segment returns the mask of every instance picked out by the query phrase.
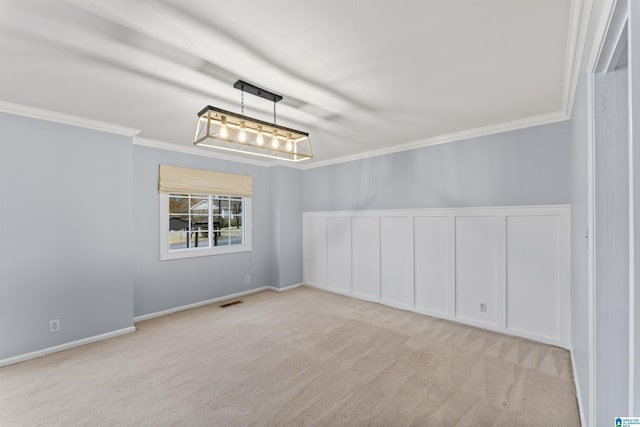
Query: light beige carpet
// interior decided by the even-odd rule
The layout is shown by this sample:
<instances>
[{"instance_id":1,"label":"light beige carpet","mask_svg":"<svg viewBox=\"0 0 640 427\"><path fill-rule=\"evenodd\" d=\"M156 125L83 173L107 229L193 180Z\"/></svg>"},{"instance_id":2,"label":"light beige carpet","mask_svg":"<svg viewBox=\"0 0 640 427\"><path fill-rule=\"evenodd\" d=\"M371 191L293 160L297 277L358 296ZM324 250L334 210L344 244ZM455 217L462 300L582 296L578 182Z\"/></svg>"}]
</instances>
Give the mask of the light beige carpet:
<instances>
[{"instance_id":1,"label":"light beige carpet","mask_svg":"<svg viewBox=\"0 0 640 427\"><path fill-rule=\"evenodd\" d=\"M128 426L295 426L302 425L327 426L578 426L579 420L569 354L565 350L304 287L279 294L268 291L241 298L245 303L223 308L212 305L139 323L134 333L0 369L0 426L70 426L83 425Z\"/></svg>"}]
</instances>

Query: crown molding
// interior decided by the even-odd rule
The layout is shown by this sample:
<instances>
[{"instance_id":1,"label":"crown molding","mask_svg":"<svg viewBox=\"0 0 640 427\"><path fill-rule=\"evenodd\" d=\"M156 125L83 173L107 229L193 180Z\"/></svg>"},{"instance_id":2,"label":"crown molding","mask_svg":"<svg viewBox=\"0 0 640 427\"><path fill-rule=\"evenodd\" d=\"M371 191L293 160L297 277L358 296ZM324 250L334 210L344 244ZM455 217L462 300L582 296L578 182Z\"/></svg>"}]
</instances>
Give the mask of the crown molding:
<instances>
[{"instance_id":1,"label":"crown molding","mask_svg":"<svg viewBox=\"0 0 640 427\"><path fill-rule=\"evenodd\" d=\"M495 134L568 120L571 117L562 112L547 114L477 128L423 139L403 144L377 149L371 150L356 154L328 160L315 162L300 167L304 170L375 157L435 145L463 140Z\"/></svg>"},{"instance_id":2,"label":"crown molding","mask_svg":"<svg viewBox=\"0 0 640 427\"><path fill-rule=\"evenodd\" d=\"M279 166L280 165L292 167L292 165L287 164L284 162L272 162L259 159L249 158L234 155L192 146L181 145L147 138L138 137L134 137L132 142L136 145L177 152L193 155L246 164L265 167Z\"/></svg>"},{"instance_id":3,"label":"crown molding","mask_svg":"<svg viewBox=\"0 0 640 427\"><path fill-rule=\"evenodd\" d=\"M56 112L4 101L0 101L0 112L43 120L57 123L79 127L110 133L132 137L138 134L141 130L121 126L113 124Z\"/></svg>"},{"instance_id":4,"label":"crown molding","mask_svg":"<svg viewBox=\"0 0 640 427\"><path fill-rule=\"evenodd\" d=\"M510 131L539 125L548 124L568 119L571 117L560 112L483 127L419 140L403 144L371 150L356 154L337 158L309 163L293 163L274 160L268 161L212 151L197 147L181 145L147 138L136 137L140 130L51 111L12 103L0 100L0 112L39 119L63 124L132 137L132 142L137 145L228 161L264 167L272 167L279 166L302 170L326 166L390 154L440 144Z\"/></svg>"},{"instance_id":5,"label":"crown molding","mask_svg":"<svg viewBox=\"0 0 640 427\"><path fill-rule=\"evenodd\" d=\"M570 117L572 112L573 102L581 69L587 39L589 32L589 25L593 8L593 0L572 0L571 6L567 46L562 99L562 110Z\"/></svg>"},{"instance_id":6,"label":"crown molding","mask_svg":"<svg viewBox=\"0 0 640 427\"><path fill-rule=\"evenodd\" d=\"M591 12L589 33L587 36L587 43L591 42L585 46L585 50L582 67L588 72L591 73L595 72L597 65L608 29L613 16L617 0L602 0L594 3Z\"/></svg>"}]
</instances>

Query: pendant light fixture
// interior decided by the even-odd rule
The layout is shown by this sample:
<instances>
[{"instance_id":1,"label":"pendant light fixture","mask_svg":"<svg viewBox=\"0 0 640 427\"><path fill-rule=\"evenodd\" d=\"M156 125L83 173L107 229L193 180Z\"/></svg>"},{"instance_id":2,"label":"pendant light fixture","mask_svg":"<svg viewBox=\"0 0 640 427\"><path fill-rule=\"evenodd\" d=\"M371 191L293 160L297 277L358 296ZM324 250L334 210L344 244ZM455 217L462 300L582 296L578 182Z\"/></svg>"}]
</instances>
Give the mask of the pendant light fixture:
<instances>
[{"instance_id":1,"label":"pendant light fixture","mask_svg":"<svg viewBox=\"0 0 640 427\"><path fill-rule=\"evenodd\" d=\"M265 90L239 79L233 86L241 91L241 114L235 113L211 106L207 106L198 113L198 119L194 141L195 145L295 162L309 159L313 157L308 133L276 124L276 103L284 98L279 95ZM249 117L244 115L244 96L245 92L273 101L273 123Z\"/></svg>"}]
</instances>

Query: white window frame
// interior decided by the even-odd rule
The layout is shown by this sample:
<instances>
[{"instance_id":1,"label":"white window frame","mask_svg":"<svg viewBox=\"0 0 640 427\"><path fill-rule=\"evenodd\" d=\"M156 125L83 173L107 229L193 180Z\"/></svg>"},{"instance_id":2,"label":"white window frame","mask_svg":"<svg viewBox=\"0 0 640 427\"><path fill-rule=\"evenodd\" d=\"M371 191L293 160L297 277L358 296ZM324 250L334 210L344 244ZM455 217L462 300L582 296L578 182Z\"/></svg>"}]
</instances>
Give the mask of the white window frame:
<instances>
[{"instance_id":1,"label":"white window frame","mask_svg":"<svg viewBox=\"0 0 640 427\"><path fill-rule=\"evenodd\" d=\"M195 248L175 249L171 250L169 246L169 205L170 194L163 193L159 193L160 231L160 261L218 255L234 253L247 252L252 250L252 210L251 206L252 202L252 197L243 197L244 207L243 205L244 217L243 227L245 237L244 244L238 245L232 245L216 246L204 248Z\"/></svg>"}]
</instances>

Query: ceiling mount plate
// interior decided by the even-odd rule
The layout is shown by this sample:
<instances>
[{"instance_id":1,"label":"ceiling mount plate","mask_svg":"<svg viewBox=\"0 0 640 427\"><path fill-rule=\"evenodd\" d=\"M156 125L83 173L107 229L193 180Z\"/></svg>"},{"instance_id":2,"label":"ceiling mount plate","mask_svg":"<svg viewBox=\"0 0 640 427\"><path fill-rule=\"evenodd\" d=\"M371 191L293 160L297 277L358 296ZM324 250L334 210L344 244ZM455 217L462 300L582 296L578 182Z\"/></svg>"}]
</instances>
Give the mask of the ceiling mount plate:
<instances>
[{"instance_id":1,"label":"ceiling mount plate","mask_svg":"<svg viewBox=\"0 0 640 427\"><path fill-rule=\"evenodd\" d=\"M240 90L271 101L275 103L280 101L284 98L282 96L268 91L246 82L242 80L238 80L238 81L234 83L233 87Z\"/></svg>"}]
</instances>

